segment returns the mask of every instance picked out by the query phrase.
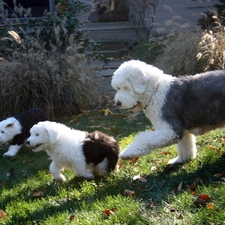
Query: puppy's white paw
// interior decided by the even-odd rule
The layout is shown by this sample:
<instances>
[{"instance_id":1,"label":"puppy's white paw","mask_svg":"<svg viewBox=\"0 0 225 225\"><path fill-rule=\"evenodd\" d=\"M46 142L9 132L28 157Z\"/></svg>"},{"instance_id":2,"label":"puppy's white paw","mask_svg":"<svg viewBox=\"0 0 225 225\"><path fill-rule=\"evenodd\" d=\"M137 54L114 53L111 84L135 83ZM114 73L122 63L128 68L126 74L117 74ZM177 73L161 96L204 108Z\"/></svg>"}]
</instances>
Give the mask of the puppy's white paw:
<instances>
[{"instance_id":1,"label":"puppy's white paw","mask_svg":"<svg viewBox=\"0 0 225 225\"><path fill-rule=\"evenodd\" d=\"M62 182L66 181L66 179L64 175L63 174L59 174L59 175L56 176L56 175L53 176L55 180L62 181L64 181Z\"/></svg>"},{"instance_id":2,"label":"puppy's white paw","mask_svg":"<svg viewBox=\"0 0 225 225\"><path fill-rule=\"evenodd\" d=\"M21 147L21 145L10 145L9 149L7 149L9 150L2 155L5 157L14 157L17 153Z\"/></svg>"},{"instance_id":3,"label":"puppy's white paw","mask_svg":"<svg viewBox=\"0 0 225 225\"><path fill-rule=\"evenodd\" d=\"M85 171L80 172L82 171L78 172L80 173L75 172L76 176L85 178L86 179L94 179L95 178L93 174L89 172Z\"/></svg>"},{"instance_id":4,"label":"puppy's white paw","mask_svg":"<svg viewBox=\"0 0 225 225\"><path fill-rule=\"evenodd\" d=\"M87 172L87 173L83 175L84 178L89 179L94 179L94 175L90 173Z\"/></svg>"},{"instance_id":5,"label":"puppy's white paw","mask_svg":"<svg viewBox=\"0 0 225 225\"><path fill-rule=\"evenodd\" d=\"M17 152L8 151L2 155L5 157L14 157L15 156Z\"/></svg>"}]
</instances>

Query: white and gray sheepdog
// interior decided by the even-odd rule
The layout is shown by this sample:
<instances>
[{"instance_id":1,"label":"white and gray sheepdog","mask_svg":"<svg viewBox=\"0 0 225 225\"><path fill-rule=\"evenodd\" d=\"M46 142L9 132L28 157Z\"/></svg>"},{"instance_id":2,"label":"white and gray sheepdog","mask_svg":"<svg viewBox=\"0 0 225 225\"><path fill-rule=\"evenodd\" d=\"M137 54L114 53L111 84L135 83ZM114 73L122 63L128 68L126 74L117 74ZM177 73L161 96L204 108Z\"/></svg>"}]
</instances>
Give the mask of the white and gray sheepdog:
<instances>
[{"instance_id":1,"label":"white and gray sheepdog","mask_svg":"<svg viewBox=\"0 0 225 225\"><path fill-rule=\"evenodd\" d=\"M169 164L176 163L182 163L187 161L196 157L197 152L195 135L201 135L208 131L224 126L225 122L225 70L201 73L191 76L174 77L170 75L165 74L159 69L138 60L131 60L122 64L115 72L111 83L112 87L116 90L115 101L117 105L124 109L131 109L135 111L143 110L147 118L149 118L155 129L153 132L147 131L141 132L136 136L134 140L118 157L125 159L137 157L151 153L152 150L175 144L177 148L178 157L169 161Z\"/></svg>"},{"instance_id":2,"label":"white and gray sheepdog","mask_svg":"<svg viewBox=\"0 0 225 225\"><path fill-rule=\"evenodd\" d=\"M50 171L53 175L54 179L64 181L66 180L65 176L61 173L64 169L73 170L76 176L88 179L93 179L95 173L105 176L115 169L118 159L119 151L119 147L116 141L111 137L99 131L97 131L90 133L83 131L72 129L60 123L44 121L33 126L30 130L30 136L27 140L27 145L32 148L35 153L45 149L52 161L50 165Z\"/></svg>"},{"instance_id":3,"label":"white and gray sheepdog","mask_svg":"<svg viewBox=\"0 0 225 225\"><path fill-rule=\"evenodd\" d=\"M8 118L0 122L0 143L1 145L10 143L8 144L10 145L7 152L5 152L3 156L7 157L11 157L15 156L22 146L25 141L30 135L29 131L32 126L37 123L41 121L44 121L48 119L47 116L43 110L39 108L35 108L28 110L14 116Z\"/></svg>"}]
</instances>

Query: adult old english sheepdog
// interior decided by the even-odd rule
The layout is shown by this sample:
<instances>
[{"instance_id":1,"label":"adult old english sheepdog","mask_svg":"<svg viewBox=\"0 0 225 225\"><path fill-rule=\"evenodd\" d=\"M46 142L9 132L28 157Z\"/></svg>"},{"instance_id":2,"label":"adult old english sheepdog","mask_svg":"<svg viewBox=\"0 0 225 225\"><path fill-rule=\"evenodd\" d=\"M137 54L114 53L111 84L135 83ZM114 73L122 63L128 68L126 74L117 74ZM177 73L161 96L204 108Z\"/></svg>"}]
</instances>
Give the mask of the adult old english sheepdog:
<instances>
[{"instance_id":1,"label":"adult old english sheepdog","mask_svg":"<svg viewBox=\"0 0 225 225\"><path fill-rule=\"evenodd\" d=\"M4 144L9 143L10 145L7 152L5 152L3 156L7 157L11 157L15 156L22 146L25 140L29 137L30 133L29 132L31 127L35 124L41 121L44 121L48 119L47 116L43 110L39 108L35 108L28 110L14 116L8 118L0 122L0 144Z\"/></svg>"},{"instance_id":2,"label":"adult old english sheepdog","mask_svg":"<svg viewBox=\"0 0 225 225\"><path fill-rule=\"evenodd\" d=\"M225 122L225 70L207 72L198 74L191 76L174 77L170 75L165 74L159 69L138 60L131 60L122 64L115 72L111 83L112 87L116 90L115 101L117 105L124 109L131 109L135 111L143 110L147 118L149 118L155 130L153 132L147 131L141 132L136 136L134 141L118 156L123 159L138 157L142 155L149 154L152 150L175 144L177 148L178 157L169 161L169 164L176 163L182 163L187 161L196 157L197 148L195 135L200 135L208 131L224 126Z\"/></svg>"},{"instance_id":3,"label":"adult old english sheepdog","mask_svg":"<svg viewBox=\"0 0 225 225\"><path fill-rule=\"evenodd\" d=\"M35 153L45 149L52 161L50 165L50 171L55 179L63 181L67 180L61 172L64 168L73 171L77 176L92 179L94 178L94 173L98 173L103 176L108 175L109 172L115 169L118 159L119 147L116 141L111 137L99 131L97 131L90 133L83 131L72 129L60 123L47 121L43 122L39 122L30 129L30 136L27 140L27 145L32 148Z\"/></svg>"}]
</instances>

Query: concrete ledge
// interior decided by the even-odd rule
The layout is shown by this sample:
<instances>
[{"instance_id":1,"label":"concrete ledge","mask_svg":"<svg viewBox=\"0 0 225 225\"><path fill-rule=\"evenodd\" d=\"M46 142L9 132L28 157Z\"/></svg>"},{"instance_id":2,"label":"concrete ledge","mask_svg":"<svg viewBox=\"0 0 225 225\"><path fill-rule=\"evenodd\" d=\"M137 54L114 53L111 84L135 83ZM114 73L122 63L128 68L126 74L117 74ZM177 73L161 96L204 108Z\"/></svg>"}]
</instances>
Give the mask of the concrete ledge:
<instances>
[{"instance_id":1,"label":"concrete ledge","mask_svg":"<svg viewBox=\"0 0 225 225\"><path fill-rule=\"evenodd\" d=\"M102 22L104 23L88 23L84 24L82 28L80 28L80 30L85 31L94 31L111 30L118 30L119 28L119 30L123 29L121 30L128 29L134 29L134 28L131 22L106 22L108 23Z\"/></svg>"}]
</instances>

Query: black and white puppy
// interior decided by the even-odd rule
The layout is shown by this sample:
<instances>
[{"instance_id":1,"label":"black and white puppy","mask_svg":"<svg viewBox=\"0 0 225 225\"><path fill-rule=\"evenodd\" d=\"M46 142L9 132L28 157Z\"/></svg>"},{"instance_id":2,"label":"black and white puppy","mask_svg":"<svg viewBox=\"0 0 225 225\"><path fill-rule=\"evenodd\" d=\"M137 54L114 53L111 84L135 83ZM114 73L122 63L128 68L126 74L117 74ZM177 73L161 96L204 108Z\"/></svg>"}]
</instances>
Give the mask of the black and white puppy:
<instances>
[{"instance_id":1,"label":"black and white puppy","mask_svg":"<svg viewBox=\"0 0 225 225\"><path fill-rule=\"evenodd\" d=\"M46 121L40 122L32 127L30 131L30 136L27 140L27 145L32 148L35 153L45 149L52 161L50 165L50 171L55 179L63 181L67 180L61 172L65 169L72 170L76 176L82 177L88 179L93 179L96 172L104 176L108 175L110 171L114 170L118 161L119 147L116 141L111 137L99 131L97 131L90 133L83 131L72 129L60 123Z\"/></svg>"},{"instance_id":2,"label":"black and white puppy","mask_svg":"<svg viewBox=\"0 0 225 225\"><path fill-rule=\"evenodd\" d=\"M7 157L11 157L15 156L21 147L25 140L29 137L30 133L29 132L31 127L38 122L48 120L47 116L43 110L39 108L34 108L32 109L31 109L21 113L8 118L0 122L0 144L4 144L8 143L10 144L9 148L7 152L5 152L3 156Z\"/></svg>"},{"instance_id":3,"label":"black and white puppy","mask_svg":"<svg viewBox=\"0 0 225 225\"><path fill-rule=\"evenodd\" d=\"M153 132L147 131L141 132L136 136L134 140L119 156L124 159L137 157L151 153L152 150L175 144L177 144L178 157L169 161L170 164L175 163L182 163L196 157L197 149L195 139L195 135L200 135L206 132L225 125L225 70L212 71L198 74L191 76L174 77L170 75L165 74L157 68L137 60L131 60L122 64L115 72L111 84L116 91L115 100L116 104L125 109L131 109L137 111L143 110L147 118L149 118L155 129Z\"/></svg>"}]
</instances>

